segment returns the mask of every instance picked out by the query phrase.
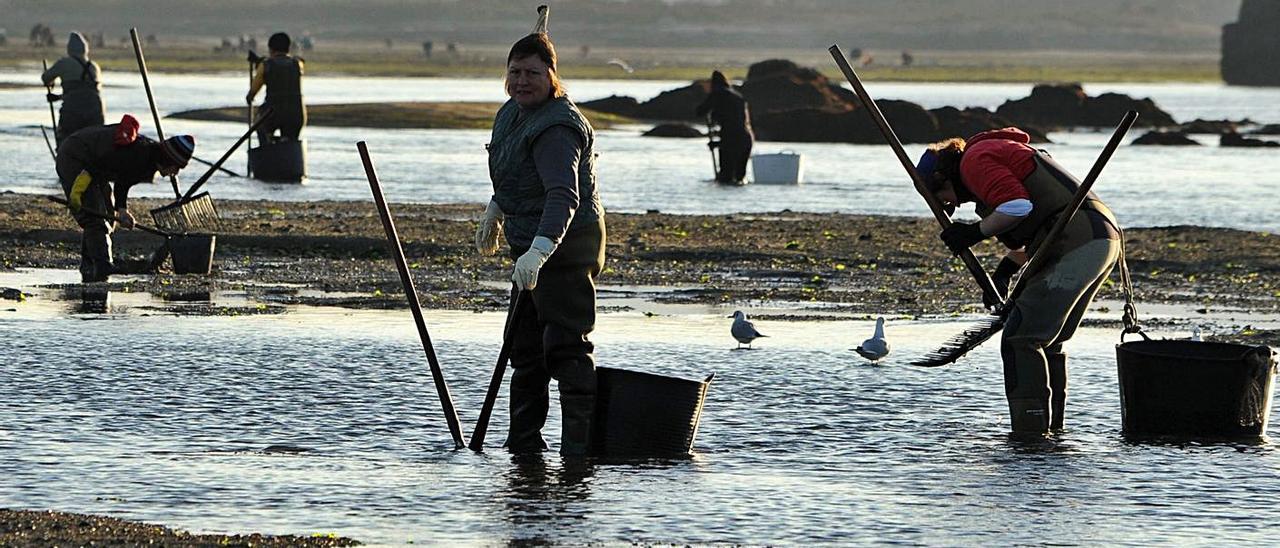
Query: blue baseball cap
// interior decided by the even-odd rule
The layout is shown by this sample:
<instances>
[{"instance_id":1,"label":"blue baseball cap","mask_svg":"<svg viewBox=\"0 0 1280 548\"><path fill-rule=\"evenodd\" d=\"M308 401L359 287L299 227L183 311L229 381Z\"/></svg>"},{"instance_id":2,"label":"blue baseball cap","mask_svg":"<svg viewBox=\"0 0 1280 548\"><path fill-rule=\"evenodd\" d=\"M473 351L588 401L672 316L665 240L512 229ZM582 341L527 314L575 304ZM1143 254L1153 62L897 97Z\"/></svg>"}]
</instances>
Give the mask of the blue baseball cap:
<instances>
[{"instance_id":1,"label":"blue baseball cap","mask_svg":"<svg viewBox=\"0 0 1280 548\"><path fill-rule=\"evenodd\" d=\"M927 186L936 170L937 164L939 156L935 150L927 149L921 156L916 165L916 170Z\"/></svg>"}]
</instances>

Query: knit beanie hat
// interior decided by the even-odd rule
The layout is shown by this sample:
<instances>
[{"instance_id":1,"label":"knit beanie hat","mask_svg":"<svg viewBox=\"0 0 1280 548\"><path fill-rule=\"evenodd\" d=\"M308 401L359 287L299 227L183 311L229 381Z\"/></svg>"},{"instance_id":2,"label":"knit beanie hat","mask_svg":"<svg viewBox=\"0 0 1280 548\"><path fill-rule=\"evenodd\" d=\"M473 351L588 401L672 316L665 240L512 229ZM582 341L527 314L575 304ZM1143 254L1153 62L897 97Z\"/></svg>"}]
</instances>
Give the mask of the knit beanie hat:
<instances>
[{"instance_id":1,"label":"knit beanie hat","mask_svg":"<svg viewBox=\"0 0 1280 548\"><path fill-rule=\"evenodd\" d=\"M167 139L162 142L160 146L164 156L166 164L181 168L185 168L193 154L195 146L195 141L193 136L189 135L178 135Z\"/></svg>"}]
</instances>

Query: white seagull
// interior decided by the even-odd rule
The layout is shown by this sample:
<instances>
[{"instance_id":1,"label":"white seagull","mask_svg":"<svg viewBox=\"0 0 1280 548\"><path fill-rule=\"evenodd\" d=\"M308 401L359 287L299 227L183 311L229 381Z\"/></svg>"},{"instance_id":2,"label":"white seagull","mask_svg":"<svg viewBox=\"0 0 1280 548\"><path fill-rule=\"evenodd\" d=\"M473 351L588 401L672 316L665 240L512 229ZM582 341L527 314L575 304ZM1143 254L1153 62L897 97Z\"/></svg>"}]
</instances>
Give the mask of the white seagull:
<instances>
[{"instance_id":1,"label":"white seagull","mask_svg":"<svg viewBox=\"0 0 1280 548\"><path fill-rule=\"evenodd\" d=\"M854 349L858 354L867 359L874 362L879 360L888 355L890 351L890 347L885 339L884 330L884 317L878 317L876 323L875 332L873 336Z\"/></svg>"},{"instance_id":2,"label":"white seagull","mask_svg":"<svg viewBox=\"0 0 1280 548\"><path fill-rule=\"evenodd\" d=\"M731 327L731 334L739 343L738 349L741 349L741 344L747 344L749 350L751 344L754 339L768 336L757 331L754 325L751 321L747 320L745 314L741 311L735 311L733 315L731 316L734 320Z\"/></svg>"}]
</instances>

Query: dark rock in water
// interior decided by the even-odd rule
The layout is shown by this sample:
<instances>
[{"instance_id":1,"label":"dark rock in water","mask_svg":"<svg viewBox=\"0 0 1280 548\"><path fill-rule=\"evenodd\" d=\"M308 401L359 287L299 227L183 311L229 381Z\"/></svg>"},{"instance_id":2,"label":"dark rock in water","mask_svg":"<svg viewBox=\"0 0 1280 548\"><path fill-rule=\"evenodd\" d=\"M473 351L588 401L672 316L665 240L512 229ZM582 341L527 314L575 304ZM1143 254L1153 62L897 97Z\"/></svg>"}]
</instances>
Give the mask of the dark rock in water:
<instances>
[{"instance_id":1,"label":"dark rock in water","mask_svg":"<svg viewBox=\"0 0 1280 548\"><path fill-rule=\"evenodd\" d=\"M312 450L308 448L279 444L271 445L263 449L262 452L266 454L298 454L310 451Z\"/></svg>"},{"instance_id":2,"label":"dark rock in water","mask_svg":"<svg viewBox=\"0 0 1280 548\"><path fill-rule=\"evenodd\" d=\"M1228 24L1223 27L1220 67L1223 79L1229 85L1266 86L1280 86L1280 31L1280 3L1273 0L1244 0L1241 6L1238 22Z\"/></svg>"},{"instance_id":3,"label":"dark rock in water","mask_svg":"<svg viewBox=\"0 0 1280 548\"><path fill-rule=\"evenodd\" d=\"M659 137L666 137L687 138L702 137L706 135L697 129L686 124L660 124L645 132L642 136Z\"/></svg>"},{"instance_id":4,"label":"dark rock in water","mask_svg":"<svg viewBox=\"0 0 1280 548\"><path fill-rule=\"evenodd\" d=\"M704 81L693 83L687 86L663 92L654 98L639 105L638 117L651 120L696 120L695 108L709 95L709 84Z\"/></svg>"},{"instance_id":5,"label":"dark rock in water","mask_svg":"<svg viewBox=\"0 0 1280 548\"><path fill-rule=\"evenodd\" d=\"M810 108L784 111L776 111L753 115L753 124L758 139L770 141L814 142L840 142L864 144L884 144L884 138L870 116L861 108L843 111ZM904 143L923 143L932 142L940 138L936 121L928 111L915 103L895 100L876 100L877 105L893 126L898 138Z\"/></svg>"},{"instance_id":6,"label":"dark rock in water","mask_svg":"<svg viewBox=\"0 0 1280 548\"><path fill-rule=\"evenodd\" d=\"M1012 121L1020 128L1024 125L1037 126L1049 130L1066 127L1114 127L1128 110L1136 110L1140 116L1134 125L1142 127L1165 127L1177 125L1172 117L1157 106L1149 99L1135 99L1123 94L1107 93L1097 97L1089 97L1079 84L1041 84L1034 87L1030 96L1022 99L1007 101L998 108L996 113Z\"/></svg>"},{"instance_id":7,"label":"dark rock in water","mask_svg":"<svg viewBox=\"0 0 1280 548\"><path fill-rule=\"evenodd\" d=\"M1220 138L1220 146L1225 147L1280 147L1280 142L1270 141L1243 137L1237 133L1223 133Z\"/></svg>"},{"instance_id":8,"label":"dark rock in water","mask_svg":"<svg viewBox=\"0 0 1280 548\"><path fill-rule=\"evenodd\" d=\"M1014 126L1013 122L992 112L985 108L975 107L962 110L950 106L929 110L936 120L941 138L958 137L968 138L980 132ZM1025 124L1018 127L1029 134L1033 143L1051 143L1044 131L1032 125Z\"/></svg>"},{"instance_id":9,"label":"dark rock in water","mask_svg":"<svg viewBox=\"0 0 1280 548\"><path fill-rule=\"evenodd\" d=\"M1280 124L1268 124L1249 132L1250 134L1259 135L1280 135Z\"/></svg>"},{"instance_id":10,"label":"dark rock in water","mask_svg":"<svg viewBox=\"0 0 1280 548\"><path fill-rule=\"evenodd\" d=\"M1200 143L1191 139L1185 134L1180 132L1166 131L1151 131L1135 140L1130 144L1135 145L1165 145L1167 146L1200 145Z\"/></svg>"},{"instance_id":11,"label":"dark rock in water","mask_svg":"<svg viewBox=\"0 0 1280 548\"><path fill-rule=\"evenodd\" d=\"M840 93L841 88L831 83L826 76L811 68L802 68L787 60L769 60L751 65L747 79L740 88L753 114L798 109L827 109L838 112L848 110L853 102L850 96Z\"/></svg>"},{"instance_id":12,"label":"dark rock in water","mask_svg":"<svg viewBox=\"0 0 1280 548\"><path fill-rule=\"evenodd\" d=\"M1246 125L1250 123L1248 120L1237 122L1226 120L1208 120L1198 119L1191 122L1187 122L1180 125L1178 131L1182 133L1191 134L1215 134L1234 133L1240 125Z\"/></svg>"},{"instance_id":13,"label":"dark rock in water","mask_svg":"<svg viewBox=\"0 0 1280 548\"><path fill-rule=\"evenodd\" d=\"M630 117L639 117L640 105L638 101L632 97L613 95L602 99L578 103L579 107L585 108L601 112L615 114Z\"/></svg>"}]
</instances>

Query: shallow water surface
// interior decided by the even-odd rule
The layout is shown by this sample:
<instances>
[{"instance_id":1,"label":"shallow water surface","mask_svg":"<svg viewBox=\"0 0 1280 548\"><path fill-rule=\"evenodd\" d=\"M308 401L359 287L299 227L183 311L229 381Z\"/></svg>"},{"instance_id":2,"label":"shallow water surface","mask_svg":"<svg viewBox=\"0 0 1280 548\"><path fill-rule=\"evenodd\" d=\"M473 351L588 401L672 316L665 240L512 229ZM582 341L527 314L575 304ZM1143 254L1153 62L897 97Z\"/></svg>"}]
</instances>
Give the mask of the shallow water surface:
<instances>
[{"instance_id":1,"label":"shallow water surface","mask_svg":"<svg viewBox=\"0 0 1280 548\"><path fill-rule=\"evenodd\" d=\"M883 365L870 365L848 350L870 334L872 321L757 322L767 335L752 351L732 351L726 308L690 307L673 316L656 307L602 315L596 335L598 364L693 378L716 372L692 460L574 465L553 455L516 460L497 448L506 430L504 393L493 421L488 454L453 450L409 313L294 307L286 314L229 318L167 315L151 310L148 296L115 293L92 314L39 289L35 298L0 308L0 506L106 513L199 531L334 532L377 544L545 541L563 544L637 542L786 544L1179 544L1193 542L1271 544L1280 493L1280 458L1269 441L1258 445L1138 445L1121 438L1112 329L1084 329L1069 346L1073 364L1069 431L1052 443L1026 444L1009 441L996 344L988 344L954 367L916 370L903 364L957 331L969 319L890 319L886 331L895 351ZM471 430L497 351L501 314L427 311L427 321L465 427ZM554 449L559 436L555 404L546 432Z\"/></svg>"}]
</instances>

